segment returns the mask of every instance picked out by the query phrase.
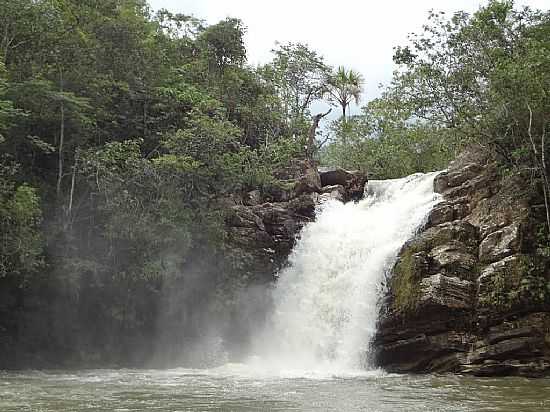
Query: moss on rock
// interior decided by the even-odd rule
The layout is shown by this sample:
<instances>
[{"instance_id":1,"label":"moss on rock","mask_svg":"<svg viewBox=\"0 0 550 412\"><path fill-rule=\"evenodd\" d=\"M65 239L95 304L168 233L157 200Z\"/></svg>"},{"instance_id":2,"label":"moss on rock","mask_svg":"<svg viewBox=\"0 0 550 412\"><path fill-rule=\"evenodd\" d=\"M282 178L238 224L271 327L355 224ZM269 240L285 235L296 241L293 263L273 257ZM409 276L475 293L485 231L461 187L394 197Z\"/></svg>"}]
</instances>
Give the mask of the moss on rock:
<instances>
[{"instance_id":1,"label":"moss on rock","mask_svg":"<svg viewBox=\"0 0 550 412\"><path fill-rule=\"evenodd\" d=\"M490 266L483 275L483 286L480 290L479 301L480 307L487 308L492 308L501 311L506 311L519 306L534 306L550 304L550 283L544 270L544 266L535 256L529 255L520 255L502 261ZM503 261L504 265L497 265Z\"/></svg>"},{"instance_id":2,"label":"moss on rock","mask_svg":"<svg viewBox=\"0 0 550 412\"><path fill-rule=\"evenodd\" d=\"M420 294L420 284L422 277L422 271L426 261L423 253L415 253L413 249L407 249L402 254L393 271L393 275L391 281L391 287L394 297L393 305L396 310L400 312L405 312L414 311L418 306Z\"/></svg>"}]
</instances>

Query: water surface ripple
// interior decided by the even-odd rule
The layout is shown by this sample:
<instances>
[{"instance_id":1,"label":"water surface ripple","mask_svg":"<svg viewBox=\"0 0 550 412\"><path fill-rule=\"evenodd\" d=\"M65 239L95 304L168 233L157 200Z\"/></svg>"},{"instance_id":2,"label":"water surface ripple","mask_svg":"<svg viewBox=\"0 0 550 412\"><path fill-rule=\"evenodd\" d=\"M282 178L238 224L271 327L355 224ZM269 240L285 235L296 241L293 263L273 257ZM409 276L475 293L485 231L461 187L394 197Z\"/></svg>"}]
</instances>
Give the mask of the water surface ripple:
<instances>
[{"instance_id":1,"label":"water surface ripple","mask_svg":"<svg viewBox=\"0 0 550 412\"><path fill-rule=\"evenodd\" d=\"M4 412L37 411L45 412L64 411L172 411L397 411L481 411L534 412L550 410L550 379L532 380L518 378L478 378L455 376L424 376L394 375L373 371L355 375L331 376L299 376L294 372L269 377L246 370L244 365L231 365L209 370L185 369L161 370L95 370L72 372L0 372L0 410Z\"/></svg>"}]
</instances>

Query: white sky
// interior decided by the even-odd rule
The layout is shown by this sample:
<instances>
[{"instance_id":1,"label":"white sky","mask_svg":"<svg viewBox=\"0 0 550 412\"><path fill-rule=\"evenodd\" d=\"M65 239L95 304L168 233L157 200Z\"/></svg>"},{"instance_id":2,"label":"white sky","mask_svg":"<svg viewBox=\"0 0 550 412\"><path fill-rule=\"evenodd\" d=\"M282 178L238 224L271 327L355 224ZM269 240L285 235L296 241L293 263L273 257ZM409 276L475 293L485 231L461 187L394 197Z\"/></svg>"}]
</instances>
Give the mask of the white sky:
<instances>
[{"instance_id":1,"label":"white sky","mask_svg":"<svg viewBox=\"0 0 550 412\"><path fill-rule=\"evenodd\" d=\"M360 71L365 79L365 93L363 102L379 95L378 84L389 82L393 69L393 46L406 44L407 34L420 31L422 26L427 20L427 14L430 9L452 13L459 10L474 12L487 1L479 0L287 0L149 0L153 9L165 8L171 11L191 14L212 24L228 16L240 18L248 28L246 40L250 65L271 61L271 50L276 42L304 42L325 57L327 63L334 66L342 65ZM547 9L550 5L550 0L516 0L516 5L527 5L534 8Z\"/></svg>"}]
</instances>

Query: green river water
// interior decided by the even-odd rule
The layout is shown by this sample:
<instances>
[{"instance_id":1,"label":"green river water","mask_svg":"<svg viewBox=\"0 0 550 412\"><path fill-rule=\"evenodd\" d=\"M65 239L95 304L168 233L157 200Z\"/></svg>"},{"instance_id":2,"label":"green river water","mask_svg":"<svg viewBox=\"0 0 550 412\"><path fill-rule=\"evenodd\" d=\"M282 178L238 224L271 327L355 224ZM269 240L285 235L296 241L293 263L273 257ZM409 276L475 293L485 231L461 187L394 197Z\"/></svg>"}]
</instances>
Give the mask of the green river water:
<instances>
[{"instance_id":1,"label":"green river water","mask_svg":"<svg viewBox=\"0 0 550 412\"><path fill-rule=\"evenodd\" d=\"M304 374L289 372L271 375L253 372L243 365L228 365L217 369L125 370L99 370L46 372L40 371L14 372L0 372L0 412L29 411L45 412L56 411L253 411L508 411L550 411L550 379L532 380L520 378L477 378L448 375L442 376L419 376L386 374L378 371L342 375Z\"/></svg>"}]
</instances>

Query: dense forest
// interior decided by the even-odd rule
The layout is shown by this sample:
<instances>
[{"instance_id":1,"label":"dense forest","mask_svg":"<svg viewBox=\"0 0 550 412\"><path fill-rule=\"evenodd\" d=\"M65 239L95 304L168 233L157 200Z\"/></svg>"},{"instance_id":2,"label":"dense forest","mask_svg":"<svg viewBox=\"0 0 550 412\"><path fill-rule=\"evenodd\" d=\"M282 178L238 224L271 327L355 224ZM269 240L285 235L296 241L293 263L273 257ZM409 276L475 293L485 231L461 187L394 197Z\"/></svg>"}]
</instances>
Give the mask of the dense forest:
<instances>
[{"instance_id":1,"label":"dense forest","mask_svg":"<svg viewBox=\"0 0 550 412\"><path fill-rule=\"evenodd\" d=\"M492 1L473 15L431 13L421 33L411 35L409 44L395 48L396 72L380 97L367 103L359 113L350 113L350 104L358 102L365 85L360 74L346 67L330 68L319 53L300 43L275 44L272 62L256 67L247 64L244 22L232 17L210 26L196 17L164 11L153 12L144 0L2 0L0 12L0 367L68 365L144 365L167 353L167 341L184 351L202 333L205 318L221 319L230 315L238 292L255 281L239 274L239 263L226 258L225 199L238 197L254 189L265 191L278 184L276 172L294 159L313 158L321 164L368 171L370 178L393 178L421 171L441 170L465 147L477 147L499 164L501 173L525 179L525 191L540 207L539 243L541 256L550 254L548 243L550 187L547 158L550 154L546 140L550 121L550 12L515 8L511 1ZM330 103L339 117L333 121L311 109L319 99Z\"/></svg>"}]
</instances>

